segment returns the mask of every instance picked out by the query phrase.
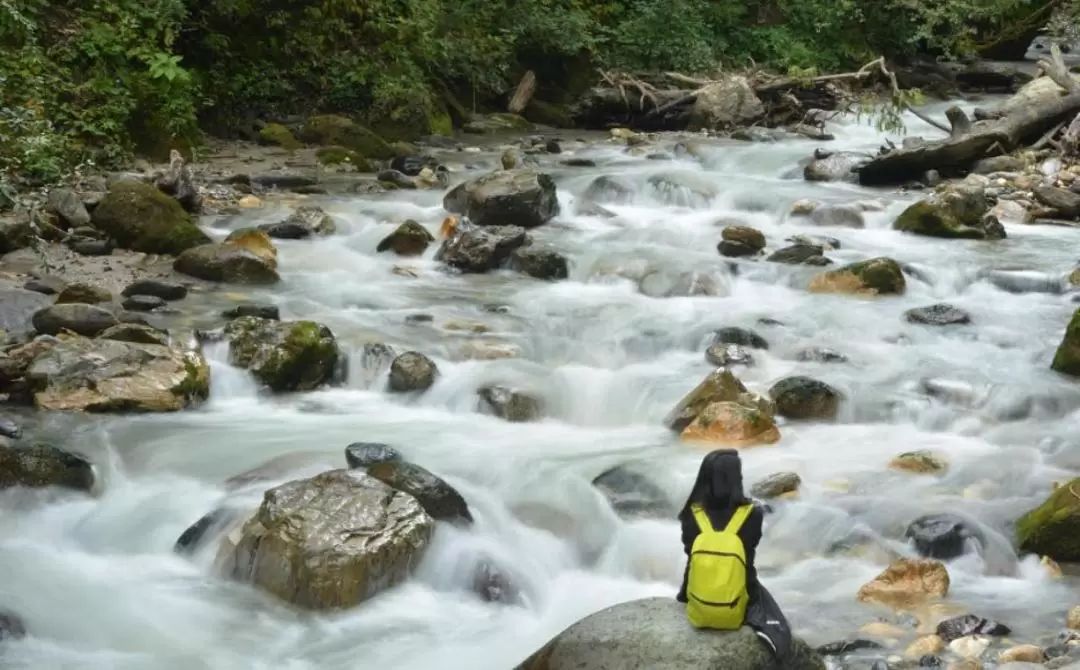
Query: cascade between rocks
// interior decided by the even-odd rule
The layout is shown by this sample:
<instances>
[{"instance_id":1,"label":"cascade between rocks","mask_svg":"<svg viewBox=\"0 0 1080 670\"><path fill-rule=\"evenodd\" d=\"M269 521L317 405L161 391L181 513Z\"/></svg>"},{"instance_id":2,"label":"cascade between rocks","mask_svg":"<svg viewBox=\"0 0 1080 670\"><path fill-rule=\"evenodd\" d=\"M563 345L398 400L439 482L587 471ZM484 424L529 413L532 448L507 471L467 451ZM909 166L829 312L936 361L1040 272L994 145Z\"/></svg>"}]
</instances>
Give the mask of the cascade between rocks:
<instances>
[{"instance_id":1,"label":"cascade between rocks","mask_svg":"<svg viewBox=\"0 0 1080 670\"><path fill-rule=\"evenodd\" d=\"M163 414L53 417L39 427L41 436L79 449L99 470L95 497L4 491L0 527L0 605L18 614L33 635L4 643L3 668L65 670L343 670L355 668L510 670L574 622L611 605L641 598L674 596L685 564L674 514L685 498L707 447L683 440L665 424L673 407L719 365L728 364L749 391L764 396L780 380L798 375L825 382L841 399L802 416L796 407L775 420L779 438L742 449L747 487L780 472L798 474L768 479L774 494L758 554L759 575L811 646L858 637L870 621L905 626L903 617L856 599L857 592L896 559L928 552L904 536L916 519L949 513L965 523L948 548L949 598L938 614L973 613L1009 624L1016 639L1054 637L1077 598L1073 578L1051 576L1036 554L1017 556L1010 525L1080 468L1080 386L1049 366L1074 307L1065 277L1075 267L1080 229L1005 223L1008 239L997 242L920 237L892 230L892 222L923 194L804 181L799 163L819 145L805 139L758 142L699 139L666 136L632 152L601 134L564 132L563 153L533 157L557 186L560 215L527 231L535 243L567 259L566 278L548 281L517 272L447 273L433 242L409 258L376 250L397 225L410 218L437 238L444 218L443 189L316 199L335 222L334 234L276 240L278 285L237 287L245 300L277 304L283 320L311 320L331 330L346 364L299 383L260 371L258 379L290 393L266 394L253 372L231 365L227 342L209 342L210 395L201 407ZM252 510L268 488L346 466L344 448L356 442L386 444L451 485L467 503L471 524L435 522L426 552L408 579L349 609L327 614L292 609L265 591L220 576L220 534L198 543L190 554L173 550L179 535L221 504ZM813 277L847 263L889 257L904 267L906 292L875 297L808 289ZM641 475L664 497L640 515L618 512L594 479L618 465ZM390 368L372 342L423 353L438 369L425 392L393 393ZM455 184L498 167L501 147L484 144L479 152L439 152ZM885 138L870 126L838 119L829 150L875 151ZM200 221L213 240L274 217L264 210ZM209 294L189 325L208 329L231 297ZM808 199L826 206L861 204L832 217L792 216L793 204ZM765 255L752 255L760 240L750 233L720 233L729 225L751 226L765 235ZM792 246L789 262L766 261L769 254ZM713 333L726 328L743 335L714 344ZM909 311L948 303L968 318L944 310ZM515 405L503 403L508 388L524 395ZM925 131L918 119L906 118L911 134ZM343 384L318 386L338 374Z\"/></svg>"}]
</instances>

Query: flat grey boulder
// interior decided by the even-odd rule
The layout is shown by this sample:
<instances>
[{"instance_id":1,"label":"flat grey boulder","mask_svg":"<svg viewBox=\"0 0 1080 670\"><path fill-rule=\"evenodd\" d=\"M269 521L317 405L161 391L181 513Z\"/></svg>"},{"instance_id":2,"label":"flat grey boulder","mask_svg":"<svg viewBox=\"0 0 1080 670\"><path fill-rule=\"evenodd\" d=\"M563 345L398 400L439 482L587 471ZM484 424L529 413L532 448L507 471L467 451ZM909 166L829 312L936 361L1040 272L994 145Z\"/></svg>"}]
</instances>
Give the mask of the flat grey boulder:
<instances>
[{"instance_id":1,"label":"flat grey boulder","mask_svg":"<svg viewBox=\"0 0 1080 670\"><path fill-rule=\"evenodd\" d=\"M615 605L587 617L571 626L518 666L515 670L773 670L777 668L771 650L747 627L732 632L698 631L687 622L684 604L668 598L647 598ZM792 649L792 657L784 670L825 670L824 661L801 640L794 639Z\"/></svg>"}]
</instances>

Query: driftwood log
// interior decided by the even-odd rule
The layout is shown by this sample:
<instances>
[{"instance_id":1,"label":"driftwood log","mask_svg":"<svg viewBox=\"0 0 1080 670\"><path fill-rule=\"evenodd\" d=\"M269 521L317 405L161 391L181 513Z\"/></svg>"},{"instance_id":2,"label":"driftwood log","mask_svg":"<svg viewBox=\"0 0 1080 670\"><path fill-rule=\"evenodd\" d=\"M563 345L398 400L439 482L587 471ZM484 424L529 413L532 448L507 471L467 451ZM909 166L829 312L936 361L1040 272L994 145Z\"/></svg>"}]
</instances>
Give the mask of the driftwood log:
<instances>
[{"instance_id":1,"label":"driftwood log","mask_svg":"<svg viewBox=\"0 0 1080 670\"><path fill-rule=\"evenodd\" d=\"M1036 104L1020 106L1002 115L978 114L973 124L959 108L951 108L947 114L950 124L948 137L940 140L907 139L902 147L890 146L857 170L860 184L871 186L890 186L921 179L929 170L936 170L943 176L958 176L968 171L980 159L1003 154L1025 147L1038 148L1053 141L1053 136L1080 112L1080 86L1070 75L1055 45L1050 61L1041 60L1038 67L1063 90L1060 97Z\"/></svg>"}]
</instances>

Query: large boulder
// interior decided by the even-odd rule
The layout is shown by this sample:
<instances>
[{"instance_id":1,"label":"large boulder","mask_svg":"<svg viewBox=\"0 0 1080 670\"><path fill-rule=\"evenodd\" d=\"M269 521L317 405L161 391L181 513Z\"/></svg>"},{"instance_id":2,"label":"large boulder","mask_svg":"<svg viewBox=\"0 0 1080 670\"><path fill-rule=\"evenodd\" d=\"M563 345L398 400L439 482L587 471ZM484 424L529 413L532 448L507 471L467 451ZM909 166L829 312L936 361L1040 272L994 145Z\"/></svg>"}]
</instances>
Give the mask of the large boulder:
<instances>
[{"instance_id":1,"label":"large boulder","mask_svg":"<svg viewBox=\"0 0 1080 670\"><path fill-rule=\"evenodd\" d=\"M1020 551L1047 556L1058 562L1080 562L1080 478L1075 478L1068 483L1058 486L1048 498L1038 507L1021 517L1016 523L1016 542Z\"/></svg>"},{"instance_id":2,"label":"large boulder","mask_svg":"<svg viewBox=\"0 0 1080 670\"><path fill-rule=\"evenodd\" d=\"M906 282L900 265L890 258L880 257L846 265L835 270L823 272L812 279L809 286L810 291L816 293L844 293L858 295L870 295L903 294L906 290Z\"/></svg>"},{"instance_id":3,"label":"large boulder","mask_svg":"<svg viewBox=\"0 0 1080 670\"><path fill-rule=\"evenodd\" d=\"M395 489L361 471L343 469L326 472L311 478L292 481L267 491L257 513L244 524L234 549L226 545L226 572L292 604L310 610L332 610L352 607L404 581L424 554L432 535L434 523L415 498Z\"/></svg>"},{"instance_id":4,"label":"large boulder","mask_svg":"<svg viewBox=\"0 0 1080 670\"><path fill-rule=\"evenodd\" d=\"M322 115L311 117L301 130L300 139L307 142L324 146L342 147L355 152L360 156L371 159L382 160L393 158L396 154L393 147L372 131L346 117L338 115Z\"/></svg>"},{"instance_id":5,"label":"large boulder","mask_svg":"<svg viewBox=\"0 0 1080 670\"><path fill-rule=\"evenodd\" d=\"M411 351L407 351L394 358L390 366L388 380L388 387L391 392L400 393L426 391L434 384L438 376L438 369L434 361L422 353Z\"/></svg>"},{"instance_id":6,"label":"large boulder","mask_svg":"<svg viewBox=\"0 0 1080 670\"><path fill-rule=\"evenodd\" d=\"M525 230L518 226L493 226L485 228L472 228L459 231L445 241L434 258L464 273L484 273L498 268L509 262L513 252L529 243L529 238Z\"/></svg>"},{"instance_id":7,"label":"large boulder","mask_svg":"<svg viewBox=\"0 0 1080 670\"><path fill-rule=\"evenodd\" d=\"M115 182L93 211L92 218L94 225L122 247L146 253L163 254L179 254L187 250L210 242L210 238L197 226L192 218L178 202L150 184L132 180Z\"/></svg>"},{"instance_id":8,"label":"large boulder","mask_svg":"<svg viewBox=\"0 0 1080 670\"><path fill-rule=\"evenodd\" d=\"M517 226L528 229L540 226L556 216L560 212L555 183L548 174L529 169L496 171L458 185L444 196L443 207L449 212L466 216L473 223L480 226Z\"/></svg>"},{"instance_id":9,"label":"large boulder","mask_svg":"<svg viewBox=\"0 0 1080 670\"><path fill-rule=\"evenodd\" d=\"M92 464L84 457L48 445L38 445L27 447L15 447L0 439L0 490L16 486L37 488L53 486L83 491L90 491L94 484L95 476Z\"/></svg>"},{"instance_id":10,"label":"large boulder","mask_svg":"<svg viewBox=\"0 0 1080 670\"><path fill-rule=\"evenodd\" d=\"M729 670L773 670L777 667L771 649L748 627L730 632L698 630L687 624L685 605L669 598L648 598L618 604L591 615L572 625L519 665L515 670L699 670L706 668ZM784 670L825 670L824 661L800 639L794 638L790 658Z\"/></svg>"},{"instance_id":11,"label":"large boulder","mask_svg":"<svg viewBox=\"0 0 1080 670\"><path fill-rule=\"evenodd\" d=\"M939 561L927 559L909 559L903 558L893 563L875 578L860 588L856 598L861 602L881 604L900 609L909 609L932 599L942 598L948 594L950 579L946 567Z\"/></svg>"},{"instance_id":12,"label":"large boulder","mask_svg":"<svg viewBox=\"0 0 1080 670\"><path fill-rule=\"evenodd\" d=\"M1080 309L1078 309L1071 318L1061 342L1055 353L1051 366L1054 371L1075 377L1080 377Z\"/></svg>"},{"instance_id":13,"label":"large boulder","mask_svg":"<svg viewBox=\"0 0 1080 670\"><path fill-rule=\"evenodd\" d=\"M894 230L925 236L955 239L1003 239L1006 235L1004 229L995 217L988 216L991 204L980 186L963 182L943 190L932 197L912 204L900 214L893 224Z\"/></svg>"},{"instance_id":14,"label":"large boulder","mask_svg":"<svg viewBox=\"0 0 1080 670\"><path fill-rule=\"evenodd\" d=\"M732 75L719 82L707 85L698 90L690 114L688 125L688 130L718 130L752 123L765 115L765 107L746 77L738 75Z\"/></svg>"},{"instance_id":15,"label":"large boulder","mask_svg":"<svg viewBox=\"0 0 1080 670\"><path fill-rule=\"evenodd\" d=\"M0 330L10 335L21 336L36 330L32 320L36 313L50 305L50 297L39 292L16 288L9 289L0 289Z\"/></svg>"},{"instance_id":16,"label":"large boulder","mask_svg":"<svg viewBox=\"0 0 1080 670\"><path fill-rule=\"evenodd\" d=\"M715 402L706 406L680 435L683 441L725 447L739 448L778 443L781 437L772 415L760 405L742 402Z\"/></svg>"},{"instance_id":17,"label":"large boulder","mask_svg":"<svg viewBox=\"0 0 1080 670\"><path fill-rule=\"evenodd\" d=\"M209 394L209 368L201 353L193 350L109 339L89 339L77 336L64 338L36 358L25 373L37 408L54 411L120 412L161 412L178 411L204 400Z\"/></svg>"},{"instance_id":18,"label":"large boulder","mask_svg":"<svg viewBox=\"0 0 1080 670\"><path fill-rule=\"evenodd\" d=\"M229 341L229 364L247 369L260 381L272 390L278 392L311 390L333 381L343 356L330 329L324 325L311 321L284 322L247 316L232 320L225 328L225 334Z\"/></svg>"}]
</instances>

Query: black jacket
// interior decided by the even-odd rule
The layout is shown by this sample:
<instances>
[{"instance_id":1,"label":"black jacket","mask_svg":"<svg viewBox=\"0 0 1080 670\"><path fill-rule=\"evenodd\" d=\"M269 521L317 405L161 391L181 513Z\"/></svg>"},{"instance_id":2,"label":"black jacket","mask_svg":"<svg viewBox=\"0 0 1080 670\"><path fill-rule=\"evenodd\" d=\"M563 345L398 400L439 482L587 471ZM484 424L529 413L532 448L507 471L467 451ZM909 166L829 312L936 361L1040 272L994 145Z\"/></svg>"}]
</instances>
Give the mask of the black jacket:
<instances>
[{"instance_id":1,"label":"black jacket","mask_svg":"<svg viewBox=\"0 0 1080 670\"><path fill-rule=\"evenodd\" d=\"M751 602L755 600L758 584L755 563L756 549L761 539L764 514L761 508L756 504L737 534L743 542L747 563L747 589ZM682 541L687 558L683 579L677 598L681 602L687 602L686 590L689 567L689 557L693 544L700 532L695 519L691 516L681 521ZM731 519L735 509L705 509L706 513L712 523L714 529L721 531Z\"/></svg>"}]
</instances>

